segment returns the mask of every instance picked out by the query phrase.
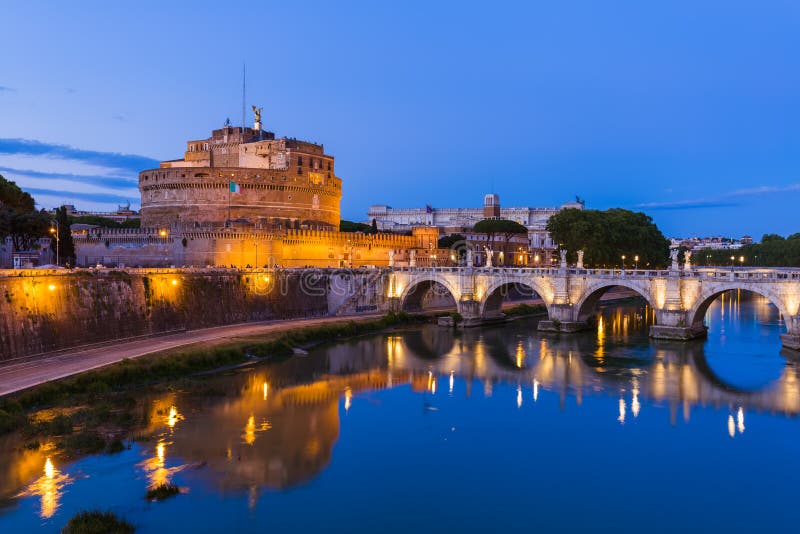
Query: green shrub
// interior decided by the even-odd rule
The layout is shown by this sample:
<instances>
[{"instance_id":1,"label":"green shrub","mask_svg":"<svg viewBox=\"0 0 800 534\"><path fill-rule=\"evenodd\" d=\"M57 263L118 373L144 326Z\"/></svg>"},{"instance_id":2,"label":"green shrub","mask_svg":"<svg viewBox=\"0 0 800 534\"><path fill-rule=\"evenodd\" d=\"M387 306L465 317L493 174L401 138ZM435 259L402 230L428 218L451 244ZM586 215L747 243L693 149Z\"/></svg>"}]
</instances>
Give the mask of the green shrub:
<instances>
[{"instance_id":1,"label":"green shrub","mask_svg":"<svg viewBox=\"0 0 800 534\"><path fill-rule=\"evenodd\" d=\"M62 530L62 534L130 534L135 531L135 527L130 523L111 512L101 512L96 510L94 511L83 511L73 516Z\"/></svg>"},{"instance_id":2,"label":"green shrub","mask_svg":"<svg viewBox=\"0 0 800 534\"><path fill-rule=\"evenodd\" d=\"M78 453L85 454L93 454L103 451L106 447L105 441L96 431L88 430L73 435L66 439L65 445L68 450Z\"/></svg>"},{"instance_id":3,"label":"green shrub","mask_svg":"<svg viewBox=\"0 0 800 534\"><path fill-rule=\"evenodd\" d=\"M178 486L171 484L164 483L148 490L145 496L147 500L154 501L160 501L176 495L180 493L180 490Z\"/></svg>"}]
</instances>

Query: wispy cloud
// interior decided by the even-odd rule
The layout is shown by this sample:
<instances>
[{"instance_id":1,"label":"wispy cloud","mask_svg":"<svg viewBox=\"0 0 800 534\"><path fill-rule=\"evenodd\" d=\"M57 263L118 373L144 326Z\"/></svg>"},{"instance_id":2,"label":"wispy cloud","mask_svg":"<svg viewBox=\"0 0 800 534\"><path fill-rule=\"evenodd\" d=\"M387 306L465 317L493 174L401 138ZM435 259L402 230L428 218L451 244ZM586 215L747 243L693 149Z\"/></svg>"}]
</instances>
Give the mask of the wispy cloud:
<instances>
[{"instance_id":1,"label":"wispy cloud","mask_svg":"<svg viewBox=\"0 0 800 534\"><path fill-rule=\"evenodd\" d=\"M17 89L6 86L4 86L0 85L0 93L7 92L16 92L16 90Z\"/></svg>"},{"instance_id":2,"label":"wispy cloud","mask_svg":"<svg viewBox=\"0 0 800 534\"><path fill-rule=\"evenodd\" d=\"M102 206L112 210L115 205L127 203L138 204L139 199L137 175L141 170L158 167L158 161L144 156L111 152L89 151L65 145L47 143L31 140L2 138L0 142L0 173L17 182L19 186L33 195L39 205L46 207L52 207L64 202L75 204L79 207L85 205Z\"/></svg>"},{"instance_id":3,"label":"wispy cloud","mask_svg":"<svg viewBox=\"0 0 800 534\"><path fill-rule=\"evenodd\" d=\"M715 196L674 201L666 201L642 203L636 205L637 208L653 210L705 209L728 207L733 207L741 205L741 200L745 197L749 197L783 193L800 191L800 184L787 184L789 185L773 186L766 185L748 188L744 188L731 191Z\"/></svg>"},{"instance_id":4,"label":"wispy cloud","mask_svg":"<svg viewBox=\"0 0 800 534\"><path fill-rule=\"evenodd\" d=\"M151 168L158 167L159 162L154 159L142 156L110 152L104 152L84 150L65 145L45 143L33 140L6 138L0 138L0 154L22 154L75 160L113 169L122 169L134 172Z\"/></svg>"},{"instance_id":5,"label":"wispy cloud","mask_svg":"<svg viewBox=\"0 0 800 534\"><path fill-rule=\"evenodd\" d=\"M19 169L8 167L0 166L0 174L4 173L11 177L15 178L22 176L39 179L64 180L72 182L114 189L128 189L137 187L138 182L135 177L117 177L86 175L63 173L51 173L25 169Z\"/></svg>"},{"instance_id":6,"label":"wispy cloud","mask_svg":"<svg viewBox=\"0 0 800 534\"><path fill-rule=\"evenodd\" d=\"M66 200L71 201L87 201L96 203L113 204L111 203L122 204L136 200L127 196L102 193L78 192L37 188L30 188L26 187L25 190L36 198L40 196L54 197L62 201Z\"/></svg>"},{"instance_id":7,"label":"wispy cloud","mask_svg":"<svg viewBox=\"0 0 800 534\"><path fill-rule=\"evenodd\" d=\"M637 208L653 210L670 210L693 209L704 209L739 206L739 203L728 201L705 199L693 199L688 200L669 202L655 202L636 204Z\"/></svg>"}]
</instances>

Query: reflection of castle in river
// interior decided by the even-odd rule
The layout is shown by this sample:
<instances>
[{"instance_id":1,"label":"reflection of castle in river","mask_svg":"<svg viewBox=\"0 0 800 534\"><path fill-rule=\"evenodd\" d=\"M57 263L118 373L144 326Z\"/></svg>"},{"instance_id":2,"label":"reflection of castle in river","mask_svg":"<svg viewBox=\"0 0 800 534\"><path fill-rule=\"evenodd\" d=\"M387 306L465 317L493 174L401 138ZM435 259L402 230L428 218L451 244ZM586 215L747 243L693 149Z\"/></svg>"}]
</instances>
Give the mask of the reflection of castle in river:
<instances>
[{"instance_id":1,"label":"reflection of castle in river","mask_svg":"<svg viewBox=\"0 0 800 534\"><path fill-rule=\"evenodd\" d=\"M616 309L599 323L596 336L535 337L529 320L499 328L468 331L457 334L450 330L426 327L343 343L242 376L214 378L210 387L226 390L225 399L209 398L202 407L194 400L171 396L159 400L154 407L154 413L167 414L167 407L175 404L186 420L171 423L168 416L154 416L150 432L169 429L165 439L167 455L189 463L202 463L221 489L255 491L261 487L284 488L303 483L322 471L331 460L332 450L339 437L342 411L358 409L359 393L407 385L434 404L438 395L490 396L498 383L517 385L517 399L509 399L510 410L550 392L559 394L563 407L571 396L579 406L587 395L619 397L619 409L608 413L610 420L641 417L651 403L670 406L670 423L676 424L680 415L688 422L693 407L710 406L726 411L731 431L743 431L746 412L763 411L791 416L800 414L800 382L798 365L788 361L778 377L757 390L745 390L726 383L713 370L701 343L650 346L640 335L649 318L645 308L634 310Z\"/></svg>"}]
</instances>

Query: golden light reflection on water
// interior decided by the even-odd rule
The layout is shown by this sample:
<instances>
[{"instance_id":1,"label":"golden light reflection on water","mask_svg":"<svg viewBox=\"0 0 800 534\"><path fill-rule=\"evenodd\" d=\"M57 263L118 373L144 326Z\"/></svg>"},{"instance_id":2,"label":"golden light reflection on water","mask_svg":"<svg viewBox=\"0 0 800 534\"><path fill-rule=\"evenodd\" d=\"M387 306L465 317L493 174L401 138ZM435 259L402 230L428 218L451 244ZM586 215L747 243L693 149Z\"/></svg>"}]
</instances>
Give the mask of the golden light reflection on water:
<instances>
[{"instance_id":1,"label":"golden light reflection on water","mask_svg":"<svg viewBox=\"0 0 800 534\"><path fill-rule=\"evenodd\" d=\"M526 354L525 350L523 346L523 341L519 340L517 344L515 356L516 360L516 368L522 368L525 360Z\"/></svg>"},{"instance_id":2,"label":"golden light reflection on water","mask_svg":"<svg viewBox=\"0 0 800 534\"><path fill-rule=\"evenodd\" d=\"M618 416L617 421L621 424L625 424L626 412L626 404L624 398L621 397L618 402Z\"/></svg>"},{"instance_id":3,"label":"golden light reflection on water","mask_svg":"<svg viewBox=\"0 0 800 534\"><path fill-rule=\"evenodd\" d=\"M157 443L154 449L154 455L140 462L137 466L143 469L147 478L149 487L152 488L165 484L169 484L173 474L183 469L184 466L178 466L170 468L166 468L166 455L168 443L161 438Z\"/></svg>"},{"instance_id":4,"label":"golden light reflection on water","mask_svg":"<svg viewBox=\"0 0 800 534\"><path fill-rule=\"evenodd\" d=\"M19 497L36 496L40 497L40 509L39 516L44 519L52 517L58 509L65 486L72 482L72 478L65 474L60 472L55 466L50 456L48 456L45 461L43 468L43 474L18 495Z\"/></svg>"},{"instance_id":5,"label":"golden light reflection on water","mask_svg":"<svg viewBox=\"0 0 800 534\"><path fill-rule=\"evenodd\" d=\"M178 412L177 407L173 405L170 407L166 422L167 426L172 430L178 422L183 419L183 416Z\"/></svg>"},{"instance_id":6,"label":"golden light reflection on water","mask_svg":"<svg viewBox=\"0 0 800 534\"><path fill-rule=\"evenodd\" d=\"M250 415L245 426L245 431L243 436L246 444L251 445L255 442L255 419L254 415Z\"/></svg>"},{"instance_id":7,"label":"golden light reflection on water","mask_svg":"<svg viewBox=\"0 0 800 534\"><path fill-rule=\"evenodd\" d=\"M632 382L633 384L631 408L631 411L634 417L637 418L640 412L641 407L639 399L639 393L638 380L634 377Z\"/></svg>"}]
</instances>

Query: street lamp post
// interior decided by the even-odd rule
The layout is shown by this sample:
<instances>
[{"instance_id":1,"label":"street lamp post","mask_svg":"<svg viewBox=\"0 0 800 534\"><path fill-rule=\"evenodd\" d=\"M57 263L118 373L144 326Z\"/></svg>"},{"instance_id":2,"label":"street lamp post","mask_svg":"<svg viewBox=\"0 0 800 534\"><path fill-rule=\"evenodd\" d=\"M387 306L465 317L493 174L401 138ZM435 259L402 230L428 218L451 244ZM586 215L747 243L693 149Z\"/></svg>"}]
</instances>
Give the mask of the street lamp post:
<instances>
[{"instance_id":1,"label":"street lamp post","mask_svg":"<svg viewBox=\"0 0 800 534\"><path fill-rule=\"evenodd\" d=\"M56 264L60 266L60 229L59 224L57 220L52 222L56 225L55 228L51 227L49 232L54 235L56 242L56 247L57 255Z\"/></svg>"},{"instance_id":2,"label":"street lamp post","mask_svg":"<svg viewBox=\"0 0 800 534\"><path fill-rule=\"evenodd\" d=\"M634 258L635 262L635 270L638 270L638 266L639 256L637 255L636 254Z\"/></svg>"},{"instance_id":3,"label":"street lamp post","mask_svg":"<svg viewBox=\"0 0 800 534\"><path fill-rule=\"evenodd\" d=\"M625 269L625 262L626 256L624 255L621 256L622 264L622 271L626 270Z\"/></svg>"},{"instance_id":4,"label":"street lamp post","mask_svg":"<svg viewBox=\"0 0 800 534\"><path fill-rule=\"evenodd\" d=\"M734 266L735 256L730 256L731 266L731 271L735 270L734 269Z\"/></svg>"}]
</instances>

